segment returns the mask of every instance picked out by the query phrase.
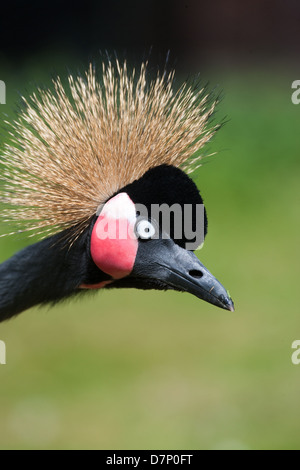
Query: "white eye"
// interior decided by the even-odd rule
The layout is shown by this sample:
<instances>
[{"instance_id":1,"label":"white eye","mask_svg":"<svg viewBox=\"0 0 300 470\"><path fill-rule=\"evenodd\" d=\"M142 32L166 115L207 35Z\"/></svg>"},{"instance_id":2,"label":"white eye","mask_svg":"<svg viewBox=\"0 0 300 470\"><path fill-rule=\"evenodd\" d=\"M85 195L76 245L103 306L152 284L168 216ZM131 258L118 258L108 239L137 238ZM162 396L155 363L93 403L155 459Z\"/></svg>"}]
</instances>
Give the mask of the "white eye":
<instances>
[{"instance_id":1,"label":"white eye","mask_svg":"<svg viewBox=\"0 0 300 470\"><path fill-rule=\"evenodd\" d=\"M146 239L144 240L152 238L155 234L156 230L154 226L150 221L146 220L140 220L142 221L138 221L136 227L136 235L139 237L137 238Z\"/></svg>"}]
</instances>

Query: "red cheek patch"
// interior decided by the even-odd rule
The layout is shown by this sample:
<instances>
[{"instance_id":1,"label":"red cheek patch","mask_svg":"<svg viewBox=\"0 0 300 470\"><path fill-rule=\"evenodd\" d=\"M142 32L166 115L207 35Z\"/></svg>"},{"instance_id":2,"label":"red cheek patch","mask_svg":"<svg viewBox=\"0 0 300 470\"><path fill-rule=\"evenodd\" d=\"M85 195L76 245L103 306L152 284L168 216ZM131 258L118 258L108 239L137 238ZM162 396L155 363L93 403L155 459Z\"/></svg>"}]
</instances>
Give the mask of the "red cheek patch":
<instances>
[{"instance_id":1,"label":"red cheek patch","mask_svg":"<svg viewBox=\"0 0 300 470\"><path fill-rule=\"evenodd\" d=\"M138 241L135 235L134 230L136 219L136 213L134 204L126 193L121 193L116 196L107 202L103 208L93 228L91 239L91 255L94 262L100 270L110 275L115 279L120 279L130 274L134 265L138 248Z\"/></svg>"}]
</instances>

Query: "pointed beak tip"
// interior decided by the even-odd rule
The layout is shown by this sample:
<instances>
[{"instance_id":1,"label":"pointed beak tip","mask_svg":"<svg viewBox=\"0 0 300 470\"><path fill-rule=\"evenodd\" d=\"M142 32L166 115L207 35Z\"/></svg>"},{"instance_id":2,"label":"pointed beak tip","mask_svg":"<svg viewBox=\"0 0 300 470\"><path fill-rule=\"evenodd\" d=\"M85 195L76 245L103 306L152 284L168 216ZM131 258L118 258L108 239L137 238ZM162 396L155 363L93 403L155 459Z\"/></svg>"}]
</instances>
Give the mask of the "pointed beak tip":
<instances>
[{"instance_id":1,"label":"pointed beak tip","mask_svg":"<svg viewBox=\"0 0 300 470\"><path fill-rule=\"evenodd\" d=\"M235 312L235 308L234 303L232 300L233 299L229 299L227 304L225 308L229 311L231 312Z\"/></svg>"}]
</instances>

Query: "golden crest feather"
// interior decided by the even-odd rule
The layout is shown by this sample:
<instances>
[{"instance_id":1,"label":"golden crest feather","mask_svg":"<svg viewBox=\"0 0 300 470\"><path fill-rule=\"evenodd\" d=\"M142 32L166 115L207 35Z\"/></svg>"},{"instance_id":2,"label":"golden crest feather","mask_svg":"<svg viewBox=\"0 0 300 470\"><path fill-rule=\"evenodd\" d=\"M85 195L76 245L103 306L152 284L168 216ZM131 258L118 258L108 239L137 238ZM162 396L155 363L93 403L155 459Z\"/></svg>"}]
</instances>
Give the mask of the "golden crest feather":
<instances>
[{"instance_id":1,"label":"golden crest feather","mask_svg":"<svg viewBox=\"0 0 300 470\"><path fill-rule=\"evenodd\" d=\"M163 164L175 165L189 173L201 164L202 155L198 152L211 138L219 126L211 126L209 122L216 105L205 88L198 88L185 83L174 92L174 72L158 74L154 80L147 81L146 64L142 64L138 73L134 70L129 72L125 61L121 66L117 59L114 65L111 61L102 64L102 80L98 81L94 67L90 66L84 77L68 77L68 87L64 87L59 77L53 81L54 91L38 89L29 99L23 98L25 108L10 126L10 142L5 145L1 158L1 175L4 182L1 188L0 201L9 205L2 212L2 220L19 223L21 229L47 234L75 226L78 233L85 229L98 207L123 187L141 177L148 169Z\"/></svg>"}]
</instances>

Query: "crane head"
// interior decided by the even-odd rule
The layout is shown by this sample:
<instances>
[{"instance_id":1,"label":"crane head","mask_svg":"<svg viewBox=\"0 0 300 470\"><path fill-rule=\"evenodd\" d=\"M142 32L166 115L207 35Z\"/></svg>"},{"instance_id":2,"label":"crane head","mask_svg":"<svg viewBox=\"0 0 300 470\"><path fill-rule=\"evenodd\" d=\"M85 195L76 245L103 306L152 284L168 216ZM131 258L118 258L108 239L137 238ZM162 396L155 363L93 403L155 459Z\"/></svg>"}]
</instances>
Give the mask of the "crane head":
<instances>
[{"instance_id":1,"label":"crane head","mask_svg":"<svg viewBox=\"0 0 300 470\"><path fill-rule=\"evenodd\" d=\"M202 245L207 232L207 217L201 196L194 182L180 169L167 165L162 165L147 171L143 177L123 188L103 205L99 209L91 231L90 242L90 254L92 261L97 268L105 276L101 282L90 283L82 286L86 288L109 287L133 287L142 289L173 290L190 293L210 303L227 310L234 311L233 301L226 290L199 260L194 252L198 245Z\"/></svg>"}]
</instances>

